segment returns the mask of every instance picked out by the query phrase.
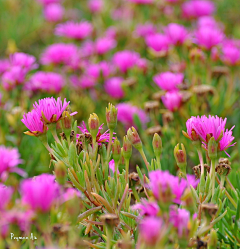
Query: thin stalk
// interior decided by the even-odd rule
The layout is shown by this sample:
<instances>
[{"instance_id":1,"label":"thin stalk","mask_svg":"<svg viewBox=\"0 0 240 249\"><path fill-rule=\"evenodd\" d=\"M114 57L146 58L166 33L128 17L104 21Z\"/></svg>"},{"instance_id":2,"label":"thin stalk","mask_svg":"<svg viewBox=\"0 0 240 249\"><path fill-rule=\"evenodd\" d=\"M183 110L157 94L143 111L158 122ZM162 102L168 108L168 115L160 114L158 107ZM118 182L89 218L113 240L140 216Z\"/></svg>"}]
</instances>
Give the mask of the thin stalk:
<instances>
[{"instance_id":1,"label":"thin stalk","mask_svg":"<svg viewBox=\"0 0 240 249\"><path fill-rule=\"evenodd\" d=\"M230 188L236 193L236 190L230 181L228 177L226 177L226 181Z\"/></svg>"},{"instance_id":2,"label":"thin stalk","mask_svg":"<svg viewBox=\"0 0 240 249\"><path fill-rule=\"evenodd\" d=\"M110 129L110 136L108 145L107 150L107 158L109 161L109 157L112 143L113 134L113 130Z\"/></svg>"},{"instance_id":3,"label":"thin stalk","mask_svg":"<svg viewBox=\"0 0 240 249\"><path fill-rule=\"evenodd\" d=\"M224 186L224 184L226 176L222 175L221 175L220 179L221 179L220 186L221 190Z\"/></svg>"},{"instance_id":4,"label":"thin stalk","mask_svg":"<svg viewBox=\"0 0 240 249\"><path fill-rule=\"evenodd\" d=\"M150 162L148 162L144 152L142 148L141 150L139 150L140 153L146 166L148 171L149 171L149 165L148 167L149 163Z\"/></svg>"},{"instance_id":5,"label":"thin stalk","mask_svg":"<svg viewBox=\"0 0 240 249\"><path fill-rule=\"evenodd\" d=\"M52 150L49 145L48 142L47 135L46 134L44 135L38 136L37 138L39 139L49 152L51 154L52 154Z\"/></svg>"},{"instance_id":6,"label":"thin stalk","mask_svg":"<svg viewBox=\"0 0 240 249\"><path fill-rule=\"evenodd\" d=\"M137 202L141 202L140 198L135 188L135 186L133 186L132 189L133 194L135 198L137 201Z\"/></svg>"},{"instance_id":7,"label":"thin stalk","mask_svg":"<svg viewBox=\"0 0 240 249\"><path fill-rule=\"evenodd\" d=\"M201 149L200 148L198 149L197 150L200 162L201 168L201 175L204 174L204 168L203 157Z\"/></svg>"},{"instance_id":8,"label":"thin stalk","mask_svg":"<svg viewBox=\"0 0 240 249\"><path fill-rule=\"evenodd\" d=\"M158 169L161 170L161 167L160 156L157 156L156 158Z\"/></svg>"},{"instance_id":9,"label":"thin stalk","mask_svg":"<svg viewBox=\"0 0 240 249\"><path fill-rule=\"evenodd\" d=\"M125 168L126 172L125 179L127 184L129 184L129 177L128 179L129 171L129 159L125 159Z\"/></svg>"},{"instance_id":10,"label":"thin stalk","mask_svg":"<svg viewBox=\"0 0 240 249\"><path fill-rule=\"evenodd\" d=\"M53 124L48 125L49 129L51 132L53 136L57 143L60 143L60 141L57 134L56 129L56 124L53 123Z\"/></svg>"},{"instance_id":11,"label":"thin stalk","mask_svg":"<svg viewBox=\"0 0 240 249\"><path fill-rule=\"evenodd\" d=\"M111 249L111 245L112 235L113 237L112 229L108 227L107 226L106 232L107 238L107 242L106 249Z\"/></svg>"},{"instance_id":12,"label":"thin stalk","mask_svg":"<svg viewBox=\"0 0 240 249\"><path fill-rule=\"evenodd\" d=\"M212 182L212 197L213 199L215 188L215 169L216 159L212 159L211 162L211 174L212 180L211 178Z\"/></svg>"}]
</instances>

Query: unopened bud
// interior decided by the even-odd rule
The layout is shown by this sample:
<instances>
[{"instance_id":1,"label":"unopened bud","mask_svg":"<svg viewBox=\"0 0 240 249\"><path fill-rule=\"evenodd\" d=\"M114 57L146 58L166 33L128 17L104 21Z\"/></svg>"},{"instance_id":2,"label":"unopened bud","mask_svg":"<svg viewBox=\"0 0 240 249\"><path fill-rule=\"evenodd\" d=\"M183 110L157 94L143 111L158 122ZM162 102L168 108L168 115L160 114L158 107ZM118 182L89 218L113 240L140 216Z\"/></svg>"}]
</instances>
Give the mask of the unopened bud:
<instances>
[{"instance_id":1,"label":"unopened bud","mask_svg":"<svg viewBox=\"0 0 240 249\"><path fill-rule=\"evenodd\" d=\"M217 234L216 230L212 229L210 233L208 243L207 242L208 246L208 249L213 249L217 248L218 237Z\"/></svg>"},{"instance_id":2,"label":"unopened bud","mask_svg":"<svg viewBox=\"0 0 240 249\"><path fill-rule=\"evenodd\" d=\"M118 225L120 221L119 222L119 218L116 214L112 214L108 213L109 214L105 214L100 216L100 220L107 226L111 228L113 228Z\"/></svg>"},{"instance_id":3,"label":"unopened bud","mask_svg":"<svg viewBox=\"0 0 240 249\"><path fill-rule=\"evenodd\" d=\"M112 152L113 158L116 164L117 162L118 164L119 159L120 161L121 153L121 146L119 140L116 138L115 137L114 143L112 145Z\"/></svg>"},{"instance_id":4,"label":"unopened bud","mask_svg":"<svg viewBox=\"0 0 240 249\"><path fill-rule=\"evenodd\" d=\"M127 136L129 140L136 149L141 150L142 148L142 144L141 140L137 131L134 127L130 128L129 128L127 132Z\"/></svg>"},{"instance_id":5,"label":"unopened bud","mask_svg":"<svg viewBox=\"0 0 240 249\"><path fill-rule=\"evenodd\" d=\"M156 133L155 133L152 141L152 145L153 147L154 153L156 157L160 157L162 152L162 141L160 136Z\"/></svg>"},{"instance_id":6,"label":"unopened bud","mask_svg":"<svg viewBox=\"0 0 240 249\"><path fill-rule=\"evenodd\" d=\"M181 149L179 148L179 144L177 144L174 149L174 156L178 166L179 167L181 172L182 172L185 177L186 174L187 158L187 157L185 148L183 144L181 144Z\"/></svg>"},{"instance_id":7,"label":"unopened bud","mask_svg":"<svg viewBox=\"0 0 240 249\"><path fill-rule=\"evenodd\" d=\"M62 162L57 162L55 165L54 170L55 168L55 174L57 182L62 185L65 184L66 181L67 171L65 164Z\"/></svg>"},{"instance_id":8,"label":"unopened bud","mask_svg":"<svg viewBox=\"0 0 240 249\"><path fill-rule=\"evenodd\" d=\"M99 124L99 120L98 116L94 113L92 115L91 113L89 120L88 118L88 123L91 134L94 137L96 137L98 132Z\"/></svg>"},{"instance_id":9,"label":"unopened bud","mask_svg":"<svg viewBox=\"0 0 240 249\"><path fill-rule=\"evenodd\" d=\"M106 117L107 125L110 130L114 130L117 124L117 117L118 109L113 105L109 103L108 108L106 108Z\"/></svg>"},{"instance_id":10,"label":"unopened bud","mask_svg":"<svg viewBox=\"0 0 240 249\"><path fill-rule=\"evenodd\" d=\"M217 157L218 144L215 140L214 137L211 137L208 142L208 155L211 160L215 160Z\"/></svg>"},{"instance_id":11,"label":"unopened bud","mask_svg":"<svg viewBox=\"0 0 240 249\"><path fill-rule=\"evenodd\" d=\"M127 136L124 136L123 141L123 156L125 160L129 160L131 158L132 152L132 145Z\"/></svg>"},{"instance_id":12,"label":"unopened bud","mask_svg":"<svg viewBox=\"0 0 240 249\"><path fill-rule=\"evenodd\" d=\"M67 130L71 130L72 124L72 116L69 115L71 114L67 111L64 111L62 117L63 115L62 122L62 126L64 130L67 129Z\"/></svg>"}]
</instances>

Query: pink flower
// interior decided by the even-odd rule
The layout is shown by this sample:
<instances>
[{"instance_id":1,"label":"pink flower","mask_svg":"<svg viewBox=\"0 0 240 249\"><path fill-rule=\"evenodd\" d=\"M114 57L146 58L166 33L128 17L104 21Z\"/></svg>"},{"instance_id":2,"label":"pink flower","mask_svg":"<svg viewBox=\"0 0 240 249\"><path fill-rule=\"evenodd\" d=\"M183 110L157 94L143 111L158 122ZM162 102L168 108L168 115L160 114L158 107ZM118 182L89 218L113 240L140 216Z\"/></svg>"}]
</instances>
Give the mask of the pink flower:
<instances>
[{"instance_id":1,"label":"pink flower","mask_svg":"<svg viewBox=\"0 0 240 249\"><path fill-rule=\"evenodd\" d=\"M145 217L141 222L139 226L139 235L140 241L144 241L147 246L154 246L157 242L157 241L161 239L161 233L163 229L163 222L160 218L154 217Z\"/></svg>"},{"instance_id":2,"label":"pink flower","mask_svg":"<svg viewBox=\"0 0 240 249\"><path fill-rule=\"evenodd\" d=\"M110 137L109 130L108 130L102 134L101 131L104 128L102 128L104 124L102 124L99 128L97 135L96 141L100 144L104 142L109 142ZM85 122L83 121L81 126L79 126L77 127L81 130L82 134L89 133L90 133L86 127ZM77 138L79 138L79 134L77 134Z\"/></svg>"},{"instance_id":3,"label":"pink flower","mask_svg":"<svg viewBox=\"0 0 240 249\"><path fill-rule=\"evenodd\" d=\"M52 64L62 64L67 65L71 64L72 57L73 58L75 58L78 53L78 47L73 44L56 43L49 46L46 49L41 56L41 63L45 65Z\"/></svg>"},{"instance_id":4,"label":"pink flower","mask_svg":"<svg viewBox=\"0 0 240 249\"><path fill-rule=\"evenodd\" d=\"M216 29L210 28L212 27L202 26L204 27L200 27L196 32L196 38L197 44L205 49L209 50L213 48L215 46L219 44L223 41L224 35L221 30L214 28Z\"/></svg>"},{"instance_id":5,"label":"pink flower","mask_svg":"<svg viewBox=\"0 0 240 249\"><path fill-rule=\"evenodd\" d=\"M233 66L237 65L240 61L240 50L237 46L231 45L223 45L222 48L222 55L221 59L224 63L228 65Z\"/></svg>"},{"instance_id":6,"label":"pink flower","mask_svg":"<svg viewBox=\"0 0 240 249\"><path fill-rule=\"evenodd\" d=\"M135 31L133 32L135 32L137 36L145 38L149 35L151 35L155 34L157 29L156 28L152 23L145 23L147 24L139 25L137 26Z\"/></svg>"},{"instance_id":7,"label":"pink flower","mask_svg":"<svg viewBox=\"0 0 240 249\"><path fill-rule=\"evenodd\" d=\"M140 211L140 215L143 216L157 216L159 212L160 209L159 208L158 204L155 202L149 202L145 199L141 199L141 203L138 203L132 206L132 210L138 210Z\"/></svg>"},{"instance_id":8,"label":"pink flower","mask_svg":"<svg viewBox=\"0 0 240 249\"><path fill-rule=\"evenodd\" d=\"M1 59L0 62L0 75L7 71L10 67L10 63L9 60L5 59Z\"/></svg>"},{"instance_id":9,"label":"pink flower","mask_svg":"<svg viewBox=\"0 0 240 249\"><path fill-rule=\"evenodd\" d=\"M124 97L124 92L122 88L122 84L124 80L123 78L119 77L114 77L112 78L111 78L106 81L104 86L106 91L111 97L116 99L120 99Z\"/></svg>"},{"instance_id":10,"label":"pink flower","mask_svg":"<svg viewBox=\"0 0 240 249\"><path fill-rule=\"evenodd\" d=\"M88 6L89 8L92 13L96 13L101 12L101 11L103 7L103 1L101 0L89 0L88 2Z\"/></svg>"},{"instance_id":11,"label":"pink flower","mask_svg":"<svg viewBox=\"0 0 240 249\"><path fill-rule=\"evenodd\" d=\"M0 183L0 211L5 210L6 207L9 203L12 197L13 191L13 189L4 185Z\"/></svg>"},{"instance_id":12,"label":"pink flower","mask_svg":"<svg viewBox=\"0 0 240 249\"><path fill-rule=\"evenodd\" d=\"M188 235L188 223L190 220L190 215L189 211L185 210L186 209L181 209L174 206L171 206L170 208L170 212L169 216L170 224L171 222L176 229L177 227L178 232L178 236L181 238Z\"/></svg>"},{"instance_id":13,"label":"pink flower","mask_svg":"<svg viewBox=\"0 0 240 249\"><path fill-rule=\"evenodd\" d=\"M157 33L156 34L150 35L149 34L146 38L146 42L147 46L154 50L155 52L159 52L164 51L162 52L167 52L169 48L170 42L169 38L165 35Z\"/></svg>"},{"instance_id":14,"label":"pink flower","mask_svg":"<svg viewBox=\"0 0 240 249\"><path fill-rule=\"evenodd\" d=\"M163 90L170 91L177 91L178 89L178 87L177 86L183 82L184 75L181 73L164 72L154 76L153 79L156 84Z\"/></svg>"},{"instance_id":15,"label":"pink flower","mask_svg":"<svg viewBox=\"0 0 240 249\"><path fill-rule=\"evenodd\" d=\"M184 43L188 36L188 33L185 27L181 25L174 23L170 23L166 28L165 32L171 44L172 43L174 45L182 45Z\"/></svg>"},{"instance_id":16,"label":"pink flower","mask_svg":"<svg viewBox=\"0 0 240 249\"><path fill-rule=\"evenodd\" d=\"M141 109L128 103L120 103L116 106L118 109L118 121L124 124L125 127L128 128L135 125L134 122L134 115L137 115L139 118L143 126L148 122L148 117L145 112Z\"/></svg>"},{"instance_id":17,"label":"pink flower","mask_svg":"<svg viewBox=\"0 0 240 249\"><path fill-rule=\"evenodd\" d=\"M59 74L51 72L46 72L38 71L38 72L32 75L29 81L26 85L26 89L33 91L37 91L39 90L44 92L53 93L59 93L62 89L63 88L65 83L63 77Z\"/></svg>"},{"instance_id":18,"label":"pink flower","mask_svg":"<svg viewBox=\"0 0 240 249\"><path fill-rule=\"evenodd\" d=\"M111 170L113 175L115 172L115 163L113 158L109 163L109 175ZM120 174L119 170L117 168L117 174Z\"/></svg>"},{"instance_id":19,"label":"pink flower","mask_svg":"<svg viewBox=\"0 0 240 249\"><path fill-rule=\"evenodd\" d=\"M135 66L140 57L141 56L137 53L132 51L124 50L126 51L120 51L114 54L113 59L113 63L124 73L125 73L131 68Z\"/></svg>"},{"instance_id":20,"label":"pink flower","mask_svg":"<svg viewBox=\"0 0 240 249\"><path fill-rule=\"evenodd\" d=\"M93 30L92 24L86 21L81 21L83 22L77 23L72 21L68 21L68 22L62 24L58 24L55 30L55 34L59 36L62 36L70 38L75 39L81 40L91 35L91 34Z\"/></svg>"},{"instance_id":21,"label":"pink flower","mask_svg":"<svg viewBox=\"0 0 240 249\"><path fill-rule=\"evenodd\" d=\"M28 132L26 132L26 134L34 136L38 136L47 132L48 128L47 127L41 120L41 114L39 117L39 113L34 109L30 112L26 113L23 115L23 119L21 120L24 124L30 131Z\"/></svg>"},{"instance_id":22,"label":"pink flower","mask_svg":"<svg viewBox=\"0 0 240 249\"><path fill-rule=\"evenodd\" d=\"M113 39L116 39L117 34L116 27L112 26L110 26L105 32L105 36Z\"/></svg>"},{"instance_id":23,"label":"pink flower","mask_svg":"<svg viewBox=\"0 0 240 249\"><path fill-rule=\"evenodd\" d=\"M4 89L8 91L12 90L13 89L18 85L24 84L23 83L25 79L26 73L24 69L22 67L18 66L14 66L12 67L2 75L2 84Z\"/></svg>"},{"instance_id":24,"label":"pink flower","mask_svg":"<svg viewBox=\"0 0 240 249\"><path fill-rule=\"evenodd\" d=\"M113 39L108 37L104 37L102 38L98 38L95 44L96 48L96 50L97 54L101 55L106 53L112 49L116 47L116 41Z\"/></svg>"},{"instance_id":25,"label":"pink flower","mask_svg":"<svg viewBox=\"0 0 240 249\"><path fill-rule=\"evenodd\" d=\"M26 176L26 173L21 169L16 167L23 162L22 161L20 158L20 155L17 148L12 148L1 145L0 148L0 178L3 182L4 181L8 178L8 174L11 172L14 172L24 177Z\"/></svg>"},{"instance_id":26,"label":"pink flower","mask_svg":"<svg viewBox=\"0 0 240 249\"><path fill-rule=\"evenodd\" d=\"M75 88L79 88L79 87L83 89L93 88L95 86L96 82L96 78L92 77L89 77L89 75L85 74L79 77L75 75L70 76L70 80L72 84Z\"/></svg>"},{"instance_id":27,"label":"pink flower","mask_svg":"<svg viewBox=\"0 0 240 249\"><path fill-rule=\"evenodd\" d=\"M206 0L192 0L184 3L183 2L182 8L182 12L184 17L188 19L194 18L198 18L204 16L208 16L214 13L215 7L213 2Z\"/></svg>"},{"instance_id":28,"label":"pink flower","mask_svg":"<svg viewBox=\"0 0 240 249\"><path fill-rule=\"evenodd\" d=\"M10 56L10 62L13 67L19 67L23 68L25 73L26 73L31 70L35 69L39 66L36 63L36 58L33 56L23 53L18 52L11 55Z\"/></svg>"},{"instance_id":29,"label":"pink flower","mask_svg":"<svg viewBox=\"0 0 240 249\"><path fill-rule=\"evenodd\" d=\"M62 20L63 19L64 11L64 7L60 4L55 3L47 5L44 9L44 16L47 21L52 22L58 22Z\"/></svg>"},{"instance_id":30,"label":"pink flower","mask_svg":"<svg viewBox=\"0 0 240 249\"><path fill-rule=\"evenodd\" d=\"M218 28L218 25L215 19L213 18L215 17L209 16L204 16L200 18L199 17L197 24L199 28L204 26L205 28L206 26L214 29Z\"/></svg>"},{"instance_id":31,"label":"pink flower","mask_svg":"<svg viewBox=\"0 0 240 249\"><path fill-rule=\"evenodd\" d=\"M20 190L22 197L22 201L23 203L28 205L33 211L44 212L42 213L48 212L51 208L57 201L59 197L59 186L54 180L55 176L48 174L42 174L32 179L28 179L24 180L21 184Z\"/></svg>"},{"instance_id":32,"label":"pink flower","mask_svg":"<svg viewBox=\"0 0 240 249\"><path fill-rule=\"evenodd\" d=\"M105 61L101 61L100 63L96 64L86 64L85 67L86 69L85 74L92 78L96 79L97 81L101 75L105 78L109 76L112 71L112 65Z\"/></svg>"},{"instance_id":33,"label":"pink flower","mask_svg":"<svg viewBox=\"0 0 240 249\"><path fill-rule=\"evenodd\" d=\"M56 122L62 118L62 115L65 110L69 104L70 102L71 101L67 102L65 98L63 103L60 96L56 99L52 97L51 98L47 98L41 99L33 105L34 108L38 114L41 118L44 123L51 123ZM69 114L72 116L76 114L78 112L76 112Z\"/></svg>"},{"instance_id":34,"label":"pink flower","mask_svg":"<svg viewBox=\"0 0 240 249\"><path fill-rule=\"evenodd\" d=\"M38 2L45 6L50 5L48 4L59 3L62 1L60 0L37 0Z\"/></svg>"},{"instance_id":35,"label":"pink flower","mask_svg":"<svg viewBox=\"0 0 240 249\"><path fill-rule=\"evenodd\" d=\"M70 200L76 197L77 197L81 198L82 196L81 192L76 189L72 188L68 188L63 194L61 197L61 201L60 202L61 204Z\"/></svg>"},{"instance_id":36,"label":"pink flower","mask_svg":"<svg viewBox=\"0 0 240 249\"><path fill-rule=\"evenodd\" d=\"M83 42L82 46L80 48L80 53L82 57L87 57L93 55L95 52L95 43L92 41L88 41L88 40L84 42Z\"/></svg>"},{"instance_id":37,"label":"pink flower","mask_svg":"<svg viewBox=\"0 0 240 249\"><path fill-rule=\"evenodd\" d=\"M173 112L179 109L181 105L182 101L182 96L179 92L175 91L173 92L168 92L162 97L162 101L165 107L169 110Z\"/></svg>"},{"instance_id":38,"label":"pink flower","mask_svg":"<svg viewBox=\"0 0 240 249\"><path fill-rule=\"evenodd\" d=\"M153 0L127 0L127 1L138 4L152 4L153 2Z\"/></svg>"}]
</instances>

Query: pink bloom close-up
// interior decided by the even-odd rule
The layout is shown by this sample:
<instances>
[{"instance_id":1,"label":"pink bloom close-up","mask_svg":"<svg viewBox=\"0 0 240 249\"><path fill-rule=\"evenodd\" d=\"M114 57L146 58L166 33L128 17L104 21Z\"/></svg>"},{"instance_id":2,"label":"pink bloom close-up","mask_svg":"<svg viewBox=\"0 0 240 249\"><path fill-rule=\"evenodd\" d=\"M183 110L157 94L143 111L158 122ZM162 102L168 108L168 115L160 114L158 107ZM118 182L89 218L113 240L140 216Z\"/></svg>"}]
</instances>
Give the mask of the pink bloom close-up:
<instances>
[{"instance_id":1,"label":"pink bloom close-up","mask_svg":"<svg viewBox=\"0 0 240 249\"><path fill-rule=\"evenodd\" d=\"M106 80L104 86L105 90L109 96L110 95L112 98L116 99L120 99L124 97L124 92L122 88L122 84L124 80L123 78L119 77L114 77Z\"/></svg>"},{"instance_id":2,"label":"pink bloom close-up","mask_svg":"<svg viewBox=\"0 0 240 249\"><path fill-rule=\"evenodd\" d=\"M36 58L34 56L23 53L18 52L11 55L10 56L10 62L13 67L21 67L23 68L25 73L26 73L31 70L35 69L39 66L36 63Z\"/></svg>"},{"instance_id":3,"label":"pink bloom close-up","mask_svg":"<svg viewBox=\"0 0 240 249\"><path fill-rule=\"evenodd\" d=\"M165 35L166 34L171 44L176 45L182 45L188 37L188 33L185 27L176 23L171 23L166 27L165 31Z\"/></svg>"},{"instance_id":4,"label":"pink bloom close-up","mask_svg":"<svg viewBox=\"0 0 240 249\"><path fill-rule=\"evenodd\" d=\"M0 211L4 210L6 208L10 201L12 197L13 191L14 190L10 187L8 187L4 185L1 182L0 184Z\"/></svg>"},{"instance_id":5,"label":"pink bloom close-up","mask_svg":"<svg viewBox=\"0 0 240 249\"><path fill-rule=\"evenodd\" d=\"M96 53L100 55L107 53L107 52L116 47L116 41L113 39L108 37L104 37L102 38L98 38L95 43L95 45Z\"/></svg>"},{"instance_id":6,"label":"pink bloom close-up","mask_svg":"<svg viewBox=\"0 0 240 249\"><path fill-rule=\"evenodd\" d=\"M170 42L169 38L165 35L164 34L154 33L156 34L148 35L146 38L146 42L147 46L153 50L153 51L158 52L167 52L169 48Z\"/></svg>"},{"instance_id":7,"label":"pink bloom close-up","mask_svg":"<svg viewBox=\"0 0 240 249\"><path fill-rule=\"evenodd\" d=\"M92 13L96 13L101 12L102 8L103 10L104 4L103 0L88 0L88 6L90 10Z\"/></svg>"},{"instance_id":8,"label":"pink bloom close-up","mask_svg":"<svg viewBox=\"0 0 240 249\"><path fill-rule=\"evenodd\" d=\"M137 26L134 32L134 34L135 34L140 37L146 38L148 35L152 35L156 33L157 30L155 26L151 23L147 23L140 25L140 24Z\"/></svg>"},{"instance_id":9,"label":"pink bloom close-up","mask_svg":"<svg viewBox=\"0 0 240 249\"><path fill-rule=\"evenodd\" d=\"M43 9L45 19L49 22L58 22L62 20L63 18L64 12L64 8L61 4L55 3L51 4L50 4L45 7L44 10Z\"/></svg>"},{"instance_id":10,"label":"pink bloom close-up","mask_svg":"<svg viewBox=\"0 0 240 249\"><path fill-rule=\"evenodd\" d=\"M138 210L141 216L157 216L160 210L158 204L155 202L150 202L145 199L142 198L141 201L141 203L136 203L138 204L133 205L131 209L134 210Z\"/></svg>"},{"instance_id":11,"label":"pink bloom close-up","mask_svg":"<svg viewBox=\"0 0 240 249\"><path fill-rule=\"evenodd\" d=\"M179 109L181 105L182 101L182 96L178 91L174 91L172 92L168 92L163 96L162 97L162 101L165 107L169 110L173 112Z\"/></svg>"},{"instance_id":12,"label":"pink bloom close-up","mask_svg":"<svg viewBox=\"0 0 240 249\"><path fill-rule=\"evenodd\" d=\"M115 171L115 163L113 158L109 163L109 174L111 174L111 172L110 172L111 170L114 175ZM119 170L117 168L117 174L120 174Z\"/></svg>"}]
</instances>

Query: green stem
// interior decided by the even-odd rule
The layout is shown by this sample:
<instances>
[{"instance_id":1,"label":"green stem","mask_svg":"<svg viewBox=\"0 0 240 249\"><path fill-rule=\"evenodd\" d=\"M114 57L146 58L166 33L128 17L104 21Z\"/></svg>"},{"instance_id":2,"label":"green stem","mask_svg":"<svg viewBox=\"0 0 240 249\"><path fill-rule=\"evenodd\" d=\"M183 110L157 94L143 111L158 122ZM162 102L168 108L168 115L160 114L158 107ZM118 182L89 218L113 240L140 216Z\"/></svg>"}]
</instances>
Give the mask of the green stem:
<instances>
[{"instance_id":1,"label":"green stem","mask_svg":"<svg viewBox=\"0 0 240 249\"><path fill-rule=\"evenodd\" d=\"M146 157L144 152L142 148L141 150L139 150L140 153L147 168L147 169L149 173L149 164Z\"/></svg>"},{"instance_id":2,"label":"green stem","mask_svg":"<svg viewBox=\"0 0 240 249\"><path fill-rule=\"evenodd\" d=\"M226 176L222 175L221 176L220 188L223 188L224 186L224 184Z\"/></svg>"},{"instance_id":3,"label":"green stem","mask_svg":"<svg viewBox=\"0 0 240 249\"><path fill-rule=\"evenodd\" d=\"M215 190L215 169L216 159L212 159L211 162L211 174L212 180L211 178L212 182L212 198L213 198Z\"/></svg>"},{"instance_id":4,"label":"green stem","mask_svg":"<svg viewBox=\"0 0 240 249\"><path fill-rule=\"evenodd\" d=\"M204 174L204 169L203 158L202 153L200 148L198 149L197 150L200 162L201 168L201 175Z\"/></svg>"},{"instance_id":5,"label":"green stem","mask_svg":"<svg viewBox=\"0 0 240 249\"><path fill-rule=\"evenodd\" d=\"M158 169L161 170L161 167L160 156L157 156L156 158Z\"/></svg>"},{"instance_id":6,"label":"green stem","mask_svg":"<svg viewBox=\"0 0 240 249\"><path fill-rule=\"evenodd\" d=\"M129 177L128 179L129 171L129 159L125 159L125 167L126 173L125 178L127 185L129 182Z\"/></svg>"},{"instance_id":7,"label":"green stem","mask_svg":"<svg viewBox=\"0 0 240 249\"><path fill-rule=\"evenodd\" d=\"M44 135L38 136L37 138L39 139L49 152L51 154L52 154L52 150L49 145L48 142L47 135L46 134Z\"/></svg>"},{"instance_id":8,"label":"green stem","mask_svg":"<svg viewBox=\"0 0 240 249\"><path fill-rule=\"evenodd\" d=\"M109 160L109 157L112 143L113 134L113 130L110 129L110 136L107 150L107 160Z\"/></svg>"},{"instance_id":9,"label":"green stem","mask_svg":"<svg viewBox=\"0 0 240 249\"><path fill-rule=\"evenodd\" d=\"M107 242L106 249L111 249L111 245L112 235L113 237L112 229L108 227L107 226L106 232L107 238Z\"/></svg>"},{"instance_id":10,"label":"green stem","mask_svg":"<svg viewBox=\"0 0 240 249\"><path fill-rule=\"evenodd\" d=\"M135 198L137 201L137 202L141 202L140 198L135 188L135 186L133 186L132 189L133 194Z\"/></svg>"},{"instance_id":11,"label":"green stem","mask_svg":"<svg viewBox=\"0 0 240 249\"><path fill-rule=\"evenodd\" d=\"M48 125L49 129L57 143L61 143L58 137L56 130L56 123L53 123Z\"/></svg>"}]
</instances>

